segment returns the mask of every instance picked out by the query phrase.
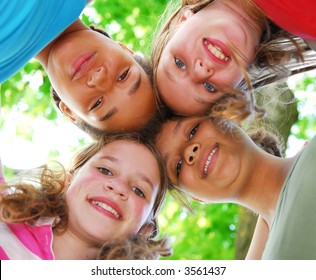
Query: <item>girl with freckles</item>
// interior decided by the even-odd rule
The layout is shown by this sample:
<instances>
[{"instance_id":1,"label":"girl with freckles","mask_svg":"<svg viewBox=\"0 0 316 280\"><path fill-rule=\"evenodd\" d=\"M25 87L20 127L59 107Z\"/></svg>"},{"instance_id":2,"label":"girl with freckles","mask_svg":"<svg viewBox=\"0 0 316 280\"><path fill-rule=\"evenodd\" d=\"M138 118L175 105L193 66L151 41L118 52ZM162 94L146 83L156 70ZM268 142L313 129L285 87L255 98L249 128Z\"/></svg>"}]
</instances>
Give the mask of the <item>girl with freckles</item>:
<instances>
[{"instance_id":1,"label":"girl with freckles","mask_svg":"<svg viewBox=\"0 0 316 280\"><path fill-rule=\"evenodd\" d=\"M315 202L316 190L315 177L316 155L316 140L315 136L304 149L291 158L281 158L281 145L274 136L261 131L255 133L250 136L238 126L231 122L218 123L207 117L173 117L166 120L154 129L145 131L150 132L165 161L169 179L173 186L188 194L192 198L209 203L233 202L244 206L260 215L248 254L247 259L316 259L316 206Z\"/></svg>"},{"instance_id":2,"label":"girl with freckles","mask_svg":"<svg viewBox=\"0 0 316 280\"><path fill-rule=\"evenodd\" d=\"M156 259L162 256L170 255L166 237L156 238L158 231L156 220L167 189L166 176L160 154L151 144L140 139L138 135L130 134L119 134L99 141L90 145L77 154L73 159L69 169L51 169L47 165L37 169L35 173L28 177L23 177L17 181L0 184L0 232L1 236L0 247L0 259L6 259L120 259Z\"/></svg>"}]
</instances>

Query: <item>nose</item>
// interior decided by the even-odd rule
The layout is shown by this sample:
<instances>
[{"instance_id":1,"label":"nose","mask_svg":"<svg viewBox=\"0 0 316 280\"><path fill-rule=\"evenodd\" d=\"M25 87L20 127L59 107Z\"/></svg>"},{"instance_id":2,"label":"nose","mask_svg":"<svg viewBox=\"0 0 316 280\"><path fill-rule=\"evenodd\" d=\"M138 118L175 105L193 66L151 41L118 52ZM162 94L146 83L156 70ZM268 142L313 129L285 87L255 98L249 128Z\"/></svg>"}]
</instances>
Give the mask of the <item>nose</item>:
<instances>
[{"instance_id":1,"label":"nose","mask_svg":"<svg viewBox=\"0 0 316 280\"><path fill-rule=\"evenodd\" d=\"M91 70L90 75L90 76L87 81L87 85L92 88L95 87L101 87L106 83L104 83L106 76L106 70L104 66L100 66L100 67L95 68Z\"/></svg>"},{"instance_id":2,"label":"nose","mask_svg":"<svg viewBox=\"0 0 316 280\"><path fill-rule=\"evenodd\" d=\"M200 153L200 145L198 143L195 143L187 145L184 151L184 158L185 162L189 165L193 165L197 159Z\"/></svg>"},{"instance_id":3,"label":"nose","mask_svg":"<svg viewBox=\"0 0 316 280\"><path fill-rule=\"evenodd\" d=\"M113 192L115 196L116 195L119 195L122 200L127 200L128 198L128 187L120 182L108 182L104 187L105 191L109 192Z\"/></svg>"},{"instance_id":4,"label":"nose","mask_svg":"<svg viewBox=\"0 0 316 280\"><path fill-rule=\"evenodd\" d=\"M198 81L204 80L211 77L214 73L214 69L210 66L203 62L203 60L199 59L198 58L195 62L193 74L194 79Z\"/></svg>"}]
</instances>

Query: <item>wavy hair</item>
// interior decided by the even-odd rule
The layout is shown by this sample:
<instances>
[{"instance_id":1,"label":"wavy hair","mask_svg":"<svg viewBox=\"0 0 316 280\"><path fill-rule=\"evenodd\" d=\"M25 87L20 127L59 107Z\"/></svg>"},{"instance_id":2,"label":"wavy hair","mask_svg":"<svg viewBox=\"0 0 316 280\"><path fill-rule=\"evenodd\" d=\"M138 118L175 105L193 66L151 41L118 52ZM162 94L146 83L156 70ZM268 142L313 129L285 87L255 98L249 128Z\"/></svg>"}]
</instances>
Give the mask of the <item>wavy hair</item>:
<instances>
[{"instance_id":1,"label":"wavy hair","mask_svg":"<svg viewBox=\"0 0 316 280\"><path fill-rule=\"evenodd\" d=\"M60 233L66 230L68 219L68 210L64 195L67 183L67 172L72 173L79 169L92 157L106 145L114 141L123 140L131 141L144 145L152 152L158 163L160 175L160 184L158 193L152 209L152 221L153 229L147 232L143 235L139 233L128 238L108 241L100 248L99 259L156 259L162 256L169 256L171 253L166 235L158 239L158 234L157 217L162 206L168 187L168 182L164 164L160 154L153 144L145 140L137 133L119 133L101 139L97 142L91 144L79 152L74 156L68 169L66 169L59 163L55 163L54 169L45 164L29 173L23 173L19 179L9 183L0 183L0 220L6 223L23 223L21 222L33 223L41 217L58 217L61 219L54 228L56 232Z\"/></svg>"},{"instance_id":2,"label":"wavy hair","mask_svg":"<svg viewBox=\"0 0 316 280\"><path fill-rule=\"evenodd\" d=\"M258 72L258 69L271 69L275 70L275 75L286 67L285 62L289 61L292 57L296 57L299 61L304 59L302 53L307 47L303 40L294 36L282 29L281 29L268 19L258 6L251 0L237 0L239 5L246 10L249 15L263 30L260 42L255 51L255 59L252 68L256 69L254 73ZM160 106L166 106L160 97L156 81L157 70L163 50L176 30L176 24L185 11L190 10L195 14L213 2L215 0L170 0L167 5L164 12L159 19L158 27L153 42L152 52L153 80L154 90L157 99ZM211 116L242 121L250 115L254 113L260 118L265 112L256 105L253 97L251 80L254 80L240 64L244 79L236 89L228 87L221 90L228 94L216 102L210 104L210 110L209 112ZM237 50L233 49L233 59L236 55Z\"/></svg>"}]
</instances>

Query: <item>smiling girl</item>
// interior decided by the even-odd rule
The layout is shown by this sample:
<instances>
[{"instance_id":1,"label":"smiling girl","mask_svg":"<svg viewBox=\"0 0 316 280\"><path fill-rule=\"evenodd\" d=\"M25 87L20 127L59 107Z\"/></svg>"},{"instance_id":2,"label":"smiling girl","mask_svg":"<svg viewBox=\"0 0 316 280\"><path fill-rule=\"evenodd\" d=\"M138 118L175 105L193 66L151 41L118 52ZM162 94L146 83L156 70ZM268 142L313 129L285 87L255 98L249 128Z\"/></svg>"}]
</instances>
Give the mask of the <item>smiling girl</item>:
<instances>
[{"instance_id":1,"label":"smiling girl","mask_svg":"<svg viewBox=\"0 0 316 280\"><path fill-rule=\"evenodd\" d=\"M1 228L0 255L2 259L105 259L109 258L122 259L155 259L162 255L170 254L165 238L155 239L157 232L157 226L156 219L167 189L166 177L160 156L155 148L135 135L117 135L90 145L75 156L67 172L63 169L57 173L46 166L38 169L36 178L31 177L27 180L23 179L15 182L1 184L1 197L0 206Z\"/></svg>"},{"instance_id":2,"label":"smiling girl","mask_svg":"<svg viewBox=\"0 0 316 280\"><path fill-rule=\"evenodd\" d=\"M315 27L314 29L316 19L314 11L316 7L315 1L307 0L299 3L295 1L262 1L240 0L236 1L226 0L185 0L181 1L171 1L165 10L167 14L162 17L164 22L154 42L152 56L154 72L154 84L161 102L168 106L173 112L184 115L191 115L208 111L212 105L234 88L238 87L246 76L246 71L252 68L267 69L276 73L293 57L301 58L302 52L307 47L304 41L288 32L311 40L312 35L316 41ZM276 19L283 19L285 29L288 23L291 27L286 30L276 26L280 22ZM301 27L301 32L294 32L292 26ZM258 1L265 9L261 10L256 4ZM291 24L284 19L285 15L291 19ZM278 5L285 9L272 10ZM274 16L269 20L270 9ZM306 27L306 34L302 25L302 21ZM268 10L269 3L273 4Z\"/></svg>"},{"instance_id":3,"label":"smiling girl","mask_svg":"<svg viewBox=\"0 0 316 280\"><path fill-rule=\"evenodd\" d=\"M230 202L240 204L259 214L257 227L249 253L247 258L262 259L316 259L316 244L315 240L316 228L316 207L315 203L316 187L314 176L316 163L316 140L315 136L304 149L291 158L281 158L280 147L275 138L262 132L257 133L252 136L256 143L238 126L232 123L225 123L220 126L208 117L174 117L163 123L158 132L152 131L155 136L156 144L166 163L168 176L172 184L193 198L206 203L215 203Z\"/></svg>"},{"instance_id":4,"label":"smiling girl","mask_svg":"<svg viewBox=\"0 0 316 280\"><path fill-rule=\"evenodd\" d=\"M128 131L134 131L140 129L150 118L156 110L156 104L151 82L152 78L150 64L148 59L136 54L121 43L113 41L105 32L86 26L79 18L82 9L92 1L86 0L61 0L51 1L35 0L26 2L22 0L2 0L0 6L6 13L0 18L0 83L4 82L26 64L30 59L34 58L38 60L44 68L54 89L53 97L57 106L68 118L72 122L91 136L97 139L107 132Z\"/></svg>"}]
</instances>

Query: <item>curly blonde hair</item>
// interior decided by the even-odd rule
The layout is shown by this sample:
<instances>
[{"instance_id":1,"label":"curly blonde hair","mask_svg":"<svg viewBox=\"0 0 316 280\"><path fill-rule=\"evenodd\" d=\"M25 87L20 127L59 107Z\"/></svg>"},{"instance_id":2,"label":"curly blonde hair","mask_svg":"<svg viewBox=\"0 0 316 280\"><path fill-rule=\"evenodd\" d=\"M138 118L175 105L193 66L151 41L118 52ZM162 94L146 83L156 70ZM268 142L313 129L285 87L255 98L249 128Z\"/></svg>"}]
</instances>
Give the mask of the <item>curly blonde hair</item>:
<instances>
[{"instance_id":1,"label":"curly blonde hair","mask_svg":"<svg viewBox=\"0 0 316 280\"><path fill-rule=\"evenodd\" d=\"M145 234L137 234L125 239L113 240L106 242L100 250L98 259L156 259L162 256L167 256L171 254L171 249L169 248L168 239L164 236L158 239L158 228L156 219L161 208L167 191L168 185L167 177L163 161L160 154L154 145L144 139L138 133L118 133L101 139L97 142L91 144L75 155L67 171L62 165L57 162L53 169L47 165L34 169L28 174L24 173L19 179L8 183L0 183L0 220L6 223L23 223L21 222L33 223L41 217L60 217L60 222L53 228L57 232L63 232L66 228L68 220L68 210L64 195L67 183L67 172L71 173L83 166L86 162L106 145L114 141L121 140L128 140L144 145L152 152L156 159L159 167L160 177L160 183L159 190L152 211L153 220L152 221L153 229Z\"/></svg>"}]
</instances>

